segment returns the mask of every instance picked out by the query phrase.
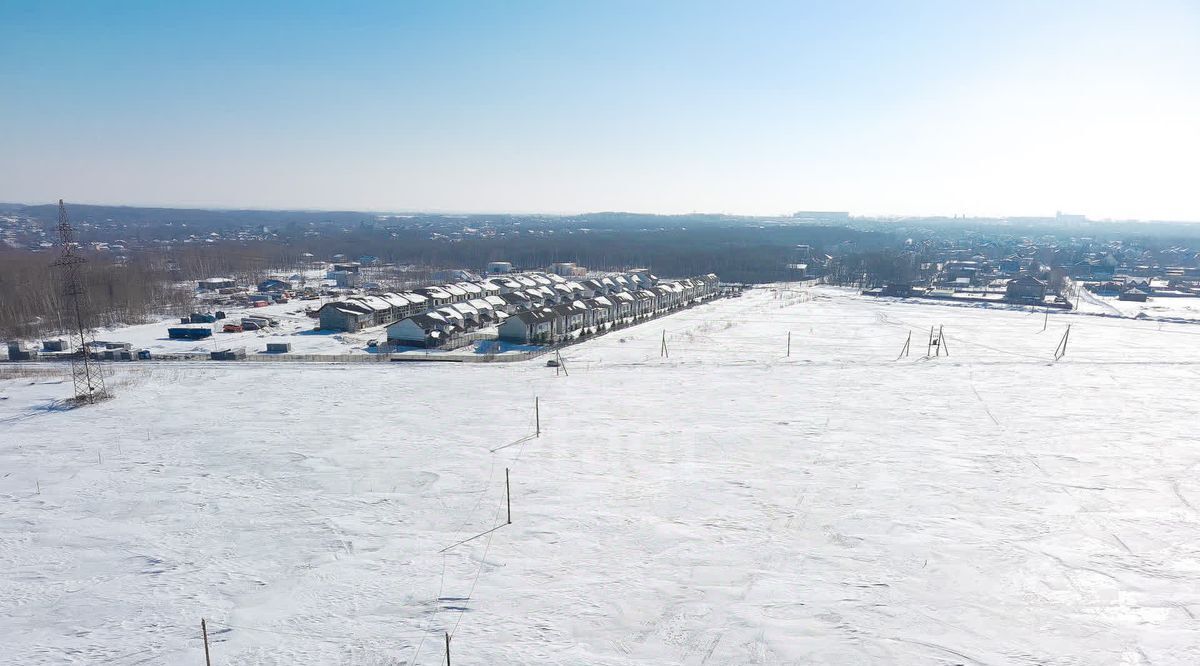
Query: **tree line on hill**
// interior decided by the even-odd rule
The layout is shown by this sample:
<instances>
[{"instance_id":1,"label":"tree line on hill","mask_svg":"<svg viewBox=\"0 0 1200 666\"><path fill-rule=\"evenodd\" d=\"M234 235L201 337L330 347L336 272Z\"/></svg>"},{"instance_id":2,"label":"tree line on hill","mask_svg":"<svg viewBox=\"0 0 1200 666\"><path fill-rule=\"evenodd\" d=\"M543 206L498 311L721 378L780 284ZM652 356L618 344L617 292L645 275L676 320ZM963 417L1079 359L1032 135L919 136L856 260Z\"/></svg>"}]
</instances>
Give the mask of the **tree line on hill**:
<instances>
[{"instance_id":1,"label":"tree line on hill","mask_svg":"<svg viewBox=\"0 0 1200 666\"><path fill-rule=\"evenodd\" d=\"M424 270L459 267L480 272L489 261L507 260L524 269L543 269L555 262L570 261L592 269L611 270L643 266L664 277L683 277L714 272L726 281L755 283L793 279L797 274L788 266L813 256L885 247L895 241L887 234L832 226L700 227L696 228L579 230L567 232L518 232L486 237L449 238L420 228L382 229L362 227L322 236L286 232L267 240L196 242L110 252L85 252L86 317L96 327L141 323L165 315L186 314L193 305L195 280L216 276L233 277L242 284L254 285L271 273L291 273L317 266L340 253L350 260L366 255ZM36 251L0 249L0 335L10 339L62 334L71 321L64 321L61 276L51 267L58 250Z\"/></svg>"},{"instance_id":2,"label":"tree line on hill","mask_svg":"<svg viewBox=\"0 0 1200 666\"><path fill-rule=\"evenodd\" d=\"M85 295L81 300L81 313L88 325L97 328L142 322L153 316L186 312L191 305L192 293L176 288L165 268L150 261L119 263L110 258L99 255L88 257L89 261L81 266L81 277L85 286ZM26 339L67 333L74 324L73 305L63 297L64 285L61 269L51 267L57 253L0 250L0 335L7 339Z\"/></svg>"}]
</instances>

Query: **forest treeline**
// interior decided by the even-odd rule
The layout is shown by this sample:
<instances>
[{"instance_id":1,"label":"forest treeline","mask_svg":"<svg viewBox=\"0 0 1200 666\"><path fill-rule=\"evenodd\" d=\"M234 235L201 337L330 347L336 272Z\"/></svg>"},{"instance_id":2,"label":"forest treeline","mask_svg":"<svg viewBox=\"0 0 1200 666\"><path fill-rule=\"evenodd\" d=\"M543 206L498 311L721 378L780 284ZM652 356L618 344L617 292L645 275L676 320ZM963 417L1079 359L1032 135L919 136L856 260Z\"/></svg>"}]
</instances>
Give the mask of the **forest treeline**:
<instances>
[{"instance_id":1,"label":"forest treeline","mask_svg":"<svg viewBox=\"0 0 1200 666\"><path fill-rule=\"evenodd\" d=\"M888 246L895 240L884 233L859 231L842 227L708 227L693 229L574 231L570 233L509 233L492 237L445 238L420 229L354 229L317 236L283 233L269 240L203 242L125 251L119 258L112 252L85 252L85 316L96 327L141 323L157 317L189 312L193 304L194 280L223 275L252 286L270 273L291 272L314 267L340 253L351 259L369 254L383 261L428 269L461 268L479 271L490 261L505 260L525 269L542 269L555 262L572 261L596 270L647 267L661 276L680 277L715 272L725 281L766 282L794 278L787 264L811 261L813 257ZM62 276L51 266L58 252L5 249L0 250L0 336L11 339L61 334L70 322L63 319Z\"/></svg>"},{"instance_id":2,"label":"forest treeline","mask_svg":"<svg viewBox=\"0 0 1200 666\"><path fill-rule=\"evenodd\" d=\"M81 269L86 295L81 302L81 314L94 328L144 322L151 316L187 311L191 304L191 291L177 288L164 266L148 260L121 264L104 255L91 256ZM0 249L0 335L7 339L20 339L63 334L74 324L63 295L62 270L52 267L56 254Z\"/></svg>"}]
</instances>

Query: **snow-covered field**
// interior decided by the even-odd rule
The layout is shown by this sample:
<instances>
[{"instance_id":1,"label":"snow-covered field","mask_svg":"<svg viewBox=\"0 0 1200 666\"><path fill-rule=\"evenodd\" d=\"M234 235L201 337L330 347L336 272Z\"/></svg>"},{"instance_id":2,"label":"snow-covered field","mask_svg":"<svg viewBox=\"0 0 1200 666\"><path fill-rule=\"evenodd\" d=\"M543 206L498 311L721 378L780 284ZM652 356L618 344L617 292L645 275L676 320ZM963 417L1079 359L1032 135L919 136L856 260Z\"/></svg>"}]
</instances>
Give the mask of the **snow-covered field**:
<instances>
[{"instance_id":1,"label":"snow-covered field","mask_svg":"<svg viewBox=\"0 0 1200 666\"><path fill-rule=\"evenodd\" d=\"M199 618L208 617L214 664L439 664L449 630L454 664L810 664L1200 664L1200 450L1195 446L1200 370L1200 326L1051 313L1045 333L1042 313L908 303L816 288L752 291L569 348L566 377L538 361L504 364L122 364L114 367L115 400L77 411L54 410L70 386L45 376L0 381L0 662L19 664L202 664ZM511 468L513 524L441 553L443 548L505 522L504 468ZM944 325L950 357L923 359L930 325ZM1072 325L1066 358L1051 361L1067 322ZM540 397L542 436L521 441L534 430L534 396ZM911 330L912 355L895 359ZM670 357L659 357L664 329Z\"/></svg>"},{"instance_id":2,"label":"snow-covered field","mask_svg":"<svg viewBox=\"0 0 1200 666\"><path fill-rule=\"evenodd\" d=\"M1155 319L1179 319L1200 322L1200 298L1186 297L1152 297L1146 302L1122 301L1115 297L1099 296L1081 289L1078 301L1078 312L1116 317L1139 317Z\"/></svg>"}]
</instances>

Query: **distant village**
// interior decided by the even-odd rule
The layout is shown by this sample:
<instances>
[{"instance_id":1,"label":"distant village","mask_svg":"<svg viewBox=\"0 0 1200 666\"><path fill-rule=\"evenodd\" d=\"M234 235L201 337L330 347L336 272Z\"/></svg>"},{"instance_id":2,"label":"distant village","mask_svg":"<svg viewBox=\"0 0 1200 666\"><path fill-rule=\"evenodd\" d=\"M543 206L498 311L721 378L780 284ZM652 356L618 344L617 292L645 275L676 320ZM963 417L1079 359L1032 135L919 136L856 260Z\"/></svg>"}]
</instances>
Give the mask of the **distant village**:
<instances>
[{"instance_id":1,"label":"distant village","mask_svg":"<svg viewBox=\"0 0 1200 666\"><path fill-rule=\"evenodd\" d=\"M968 302L987 302L1070 309L1082 289L1099 296L1142 302L1155 298L1200 297L1200 257L1192 250L1167 248L1156 254L1119 241L1100 244L1085 238L1066 243L1047 239L1041 243L1027 238L1015 247L1003 248L994 241L930 244L910 250L913 279L892 279L862 291L871 296L934 299ZM1178 263L1165 264L1161 260L1163 254ZM997 256L997 249L1008 249L1008 254Z\"/></svg>"}]
</instances>

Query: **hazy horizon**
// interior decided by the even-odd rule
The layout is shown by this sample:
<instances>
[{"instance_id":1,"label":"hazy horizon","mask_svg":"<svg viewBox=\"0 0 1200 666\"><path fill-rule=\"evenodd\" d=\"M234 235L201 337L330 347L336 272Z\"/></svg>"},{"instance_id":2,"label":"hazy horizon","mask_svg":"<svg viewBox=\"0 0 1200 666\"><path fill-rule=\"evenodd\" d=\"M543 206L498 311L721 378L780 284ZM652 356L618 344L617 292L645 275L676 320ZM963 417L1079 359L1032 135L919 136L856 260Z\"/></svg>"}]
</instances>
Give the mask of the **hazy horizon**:
<instances>
[{"instance_id":1,"label":"hazy horizon","mask_svg":"<svg viewBox=\"0 0 1200 666\"><path fill-rule=\"evenodd\" d=\"M0 46L0 80L7 97L0 119L12 131L0 161L0 200L94 202L110 205L222 209L384 211L571 215L584 211L779 216L798 210L844 210L863 217L926 216L1016 217L1082 214L1094 220L1200 221L1200 201L1192 193L1191 164L1200 150L1200 6L1184 2L922 3L855 2L833 7L766 2L735 8L712 3L569 3L443 4L362 3L350 9L309 2L246 6L236 3L4 3L0 14L10 36Z\"/></svg>"},{"instance_id":2,"label":"hazy horizon","mask_svg":"<svg viewBox=\"0 0 1200 666\"><path fill-rule=\"evenodd\" d=\"M754 214L718 211L652 212L632 210L606 209L569 211L513 210L490 210L390 209L270 207L245 206L149 204L145 203L102 203L91 201L64 201L69 211L73 205L112 208L155 209L225 212L304 213L354 213L397 216L411 215L484 216L488 215L519 216L570 217L606 214L675 217L698 216L715 216L740 217L756 219L790 218L803 213L847 213L851 219L870 220L941 219L1017 220L1022 219L1055 219L1058 214L1075 216L1071 211L1053 211L1049 213L1028 213L985 215L945 215L929 213L902 214L872 214L860 213L853 210L845 211L802 209L776 214ZM1112 223L1180 224L1185 225L1200 224L1200 220L1133 218L1100 218L1087 216L1087 222ZM17 201L0 201L1 205L40 206L58 205L55 200L39 202Z\"/></svg>"}]
</instances>

